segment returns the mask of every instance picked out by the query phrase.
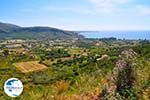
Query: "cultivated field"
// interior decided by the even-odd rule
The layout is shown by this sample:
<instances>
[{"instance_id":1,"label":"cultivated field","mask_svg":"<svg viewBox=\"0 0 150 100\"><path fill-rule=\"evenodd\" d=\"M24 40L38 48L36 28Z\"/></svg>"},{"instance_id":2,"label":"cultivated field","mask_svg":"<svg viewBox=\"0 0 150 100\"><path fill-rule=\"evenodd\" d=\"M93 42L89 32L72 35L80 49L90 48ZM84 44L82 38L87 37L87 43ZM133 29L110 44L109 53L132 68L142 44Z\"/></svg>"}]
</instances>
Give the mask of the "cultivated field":
<instances>
[{"instance_id":1,"label":"cultivated field","mask_svg":"<svg viewBox=\"0 0 150 100\"><path fill-rule=\"evenodd\" d=\"M44 65L38 63L40 62L36 61L31 61L27 62L24 62L16 63L15 66L24 73L36 71L38 71L48 68Z\"/></svg>"}]
</instances>

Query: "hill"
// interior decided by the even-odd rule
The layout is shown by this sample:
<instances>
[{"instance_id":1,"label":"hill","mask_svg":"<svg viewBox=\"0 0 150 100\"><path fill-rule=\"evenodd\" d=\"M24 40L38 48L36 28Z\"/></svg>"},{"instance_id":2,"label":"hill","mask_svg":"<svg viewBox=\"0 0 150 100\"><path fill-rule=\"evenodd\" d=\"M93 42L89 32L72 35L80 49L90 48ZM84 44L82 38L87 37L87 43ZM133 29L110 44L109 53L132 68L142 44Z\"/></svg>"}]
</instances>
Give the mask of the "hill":
<instances>
[{"instance_id":1,"label":"hill","mask_svg":"<svg viewBox=\"0 0 150 100\"><path fill-rule=\"evenodd\" d=\"M5 23L0 22L0 33L7 33L13 31L15 29L22 28L16 25Z\"/></svg>"},{"instance_id":2,"label":"hill","mask_svg":"<svg viewBox=\"0 0 150 100\"><path fill-rule=\"evenodd\" d=\"M65 39L80 38L84 38L83 36L78 34L78 33L72 31L68 31L55 28L47 27L40 27L42 26L34 27L21 27L16 25L5 23L1 23L0 21L0 39L35 39L39 40L43 39L41 40L45 39L43 40L48 39Z\"/></svg>"}]
</instances>

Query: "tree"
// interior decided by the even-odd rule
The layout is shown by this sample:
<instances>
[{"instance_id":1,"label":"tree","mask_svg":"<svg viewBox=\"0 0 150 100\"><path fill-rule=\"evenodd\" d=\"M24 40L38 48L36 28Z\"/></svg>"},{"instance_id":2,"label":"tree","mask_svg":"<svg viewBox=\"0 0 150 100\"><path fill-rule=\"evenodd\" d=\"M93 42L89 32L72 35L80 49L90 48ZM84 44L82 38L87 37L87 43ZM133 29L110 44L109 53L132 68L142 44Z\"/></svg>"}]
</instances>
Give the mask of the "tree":
<instances>
[{"instance_id":1,"label":"tree","mask_svg":"<svg viewBox=\"0 0 150 100\"><path fill-rule=\"evenodd\" d=\"M6 56L10 55L9 54L9 50L8 49L4 49L3 51L3 55Z\"/></svg>"}]
</instances>

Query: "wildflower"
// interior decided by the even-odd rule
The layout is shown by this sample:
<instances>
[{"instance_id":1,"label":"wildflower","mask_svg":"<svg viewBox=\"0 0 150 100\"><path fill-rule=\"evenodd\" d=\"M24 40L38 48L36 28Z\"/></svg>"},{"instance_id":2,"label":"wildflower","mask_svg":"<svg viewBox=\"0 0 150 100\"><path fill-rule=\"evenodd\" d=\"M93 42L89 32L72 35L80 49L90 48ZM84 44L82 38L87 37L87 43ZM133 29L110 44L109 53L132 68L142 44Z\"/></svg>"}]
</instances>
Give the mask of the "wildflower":
<instances>
[{"instance_id":1,"label":"wildflower","mask_svg":"<svg viewBox=\"0 0 150 100\"><path fill-rule=\"evenodd\" d=\"M127 63L123 60L119 60L116 62L116 66L120 69L122 69L126 67L127 65Z\"/></svg>"}]
</instances>

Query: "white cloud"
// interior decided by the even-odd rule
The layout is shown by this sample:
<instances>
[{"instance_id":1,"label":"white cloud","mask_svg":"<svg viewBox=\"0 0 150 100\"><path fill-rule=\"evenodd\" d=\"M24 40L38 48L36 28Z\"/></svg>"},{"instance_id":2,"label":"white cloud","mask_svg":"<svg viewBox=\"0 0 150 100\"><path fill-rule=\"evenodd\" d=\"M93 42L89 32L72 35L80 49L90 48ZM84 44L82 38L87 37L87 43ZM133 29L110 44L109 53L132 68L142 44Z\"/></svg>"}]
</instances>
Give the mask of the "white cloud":
<instances>
[{"instance_id":1,"label":"white cloud","mask_svg":"<svg viewBox=\"0 0 150 100\"><path fill-rule=\"evenodd\" d=\"M121 8L122 10L122 7L120 6L125 5L131 2L133 0L87 0L94 5L95 5L96 8L95 8L97 12L108 13L112 13L120 11Z\"/></svg>"},{"instance_id":2,"label":"white cloud","mask_svg":"<svg viewBox=\"0 0 150 100\"><path fill-rule=\"evenodd\" d=\"M106 14L109 15L115 15L115 17L117 12L117 15L133 16L149 16L150 14L150 7L147 6L142 4L137 4L135 0L88 0L88 2L89 2L96 7L91 11L95 12L95 14L100 15L100 14L103 15L101 14L106 15Z\"/></svg>"},{"instance_id":3,"label":"white cloud","mask_svg":"<svg viewBox=\"0 0 150 100\"><path fill-rule=\"evenodd\" d=\"M61 12L71 12L81 14L91 14L92 12L92 11L83 7L76 7L78 8L72 7L57 7L49 6L45 6L47 7L43 7L42 10L48 12L52 11Z\"/></svg>"},{"instance_id":4,"label":"white cloud","mask_svg":"<svg viewBox=\"0 0 150 100\"><path fill-rule=\"evenodd\" d=\"M141 16L142 15L145 16L150 15L150 7L145 6L141 5L137 5L135 8L138 14L139 12Z\"/></svg>"},{"instance_id":5,"label":"white cloud","mask_svg":"<svg viewBox=\"0 0 150 100\"><path fill-rule=\"evenodd\" d=\"M92 5L87 7L83 6L79 6L75 5L74 7L70 6L62 7L63 6L58 7L50 6L46 5L48 6L41 7L36 11L32 9L22 9L21 12L25 13L29 13L46 12L52 12L50 11L59 12L63 12L68 13L72 12L72 13L88 15L101 16L121 16L119 15L126 16L142 16L140 15L145 16L150 15L150 7L148 7L144 5L140 4L136 4L135 0L84 0L90 3Z\"/></svg>"},{"instance_id":6,"label":"white cloud","mask_svg":"<svg viewBox=\"0 0 150 100\"><path fill-rule=\"evenodd\" d=\"M113 7L121 4L125 4L130 2L131 1L133 0L89 0L90 2L94 4L98 7Z\"/></svg>"},{"instance_id":7,"label":"white cloud","mask_svg":"<svg viewBox=\"0 0 150 100\"><path fill-rule=\"evenodd\" d=\"M133 24L112 24L114 23L110 24L103 24L105 23L101 24L100 23L98 24L92 24L78 23L74 23L70 24L65 24L53 25L53 27L56 27L61 29L70 30L82 30L80 31L85 30L89 31L87 30L91 31L94 30L92 31L104 30L108 30L106 31L111 30L109 31L118 30L147 30L149 29L148 25L142 24L143 25L139 24L136 24L136 26L133 22Z\"/></svg>"}]
</instances>

